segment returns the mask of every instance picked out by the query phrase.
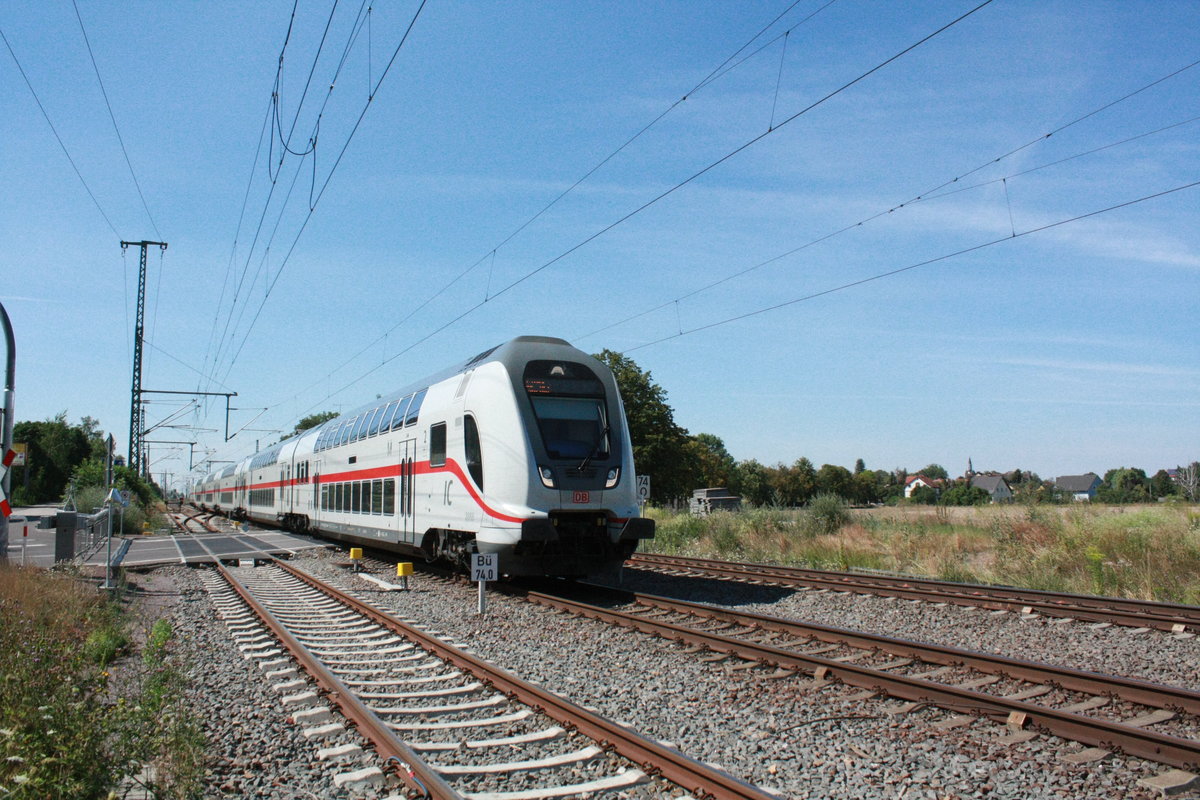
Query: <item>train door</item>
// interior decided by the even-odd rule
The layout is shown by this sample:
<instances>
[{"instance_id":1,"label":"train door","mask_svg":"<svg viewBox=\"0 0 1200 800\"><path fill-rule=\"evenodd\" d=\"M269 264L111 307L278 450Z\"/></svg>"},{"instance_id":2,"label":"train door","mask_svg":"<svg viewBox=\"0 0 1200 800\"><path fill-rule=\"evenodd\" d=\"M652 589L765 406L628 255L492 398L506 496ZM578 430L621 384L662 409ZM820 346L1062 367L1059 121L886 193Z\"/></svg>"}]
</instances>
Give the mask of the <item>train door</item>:
<instances>
[{"instance_id":1,"label":"train door","mask_svg":"<svg viewBox=\"0 0 1200 800\"><path fill-rule=\"evenodd\" d=\"M416 454L416 439L399 442L399 480L397 484L397 498L396 507L400 517L400 541L411 544L416 543L415 510L414 466Z\"/></svg>"}]
</instances>

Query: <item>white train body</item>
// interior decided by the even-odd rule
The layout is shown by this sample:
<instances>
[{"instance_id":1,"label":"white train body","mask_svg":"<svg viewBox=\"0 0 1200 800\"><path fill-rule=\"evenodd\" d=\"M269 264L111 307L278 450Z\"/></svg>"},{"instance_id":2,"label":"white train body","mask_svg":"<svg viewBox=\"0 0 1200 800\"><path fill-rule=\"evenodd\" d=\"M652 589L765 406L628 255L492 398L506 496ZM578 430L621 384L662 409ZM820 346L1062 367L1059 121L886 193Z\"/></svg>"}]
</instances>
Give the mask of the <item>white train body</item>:
<instances>
[{"instance_id":1,"label":"white train body","mask_svg":"<svg viewBox=\"0 0 1200 800\"><path fill-rule=\"evenodd\" d=\"M638 540L653 537L654 522L640 517L631 448L623 405L608 367L559 339L521 336L449 370L288 439L205 478L193 489L192 500L201 506L246 519L466 566L472 552L498 554L503 575L592 576L616 567L635 551Z\"/></svg>"}]
</instances>

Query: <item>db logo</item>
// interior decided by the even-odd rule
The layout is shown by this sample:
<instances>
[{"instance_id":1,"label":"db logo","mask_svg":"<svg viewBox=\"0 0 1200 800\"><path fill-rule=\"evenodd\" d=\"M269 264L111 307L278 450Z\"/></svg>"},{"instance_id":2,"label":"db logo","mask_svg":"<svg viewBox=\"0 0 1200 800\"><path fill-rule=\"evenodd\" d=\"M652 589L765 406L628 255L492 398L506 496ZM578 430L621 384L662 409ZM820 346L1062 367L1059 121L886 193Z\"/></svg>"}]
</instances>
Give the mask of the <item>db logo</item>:
<instances>
[{"instance_id":1,"label":"db logo","mask_svg":"<svg viewBox=\"0 0 1200 800\"><path fill-rule=\"evenodd\" d=\"M590 493L587 491L575 491L573 494L572 502L576 504L586 504L590 502Z\"/></svg>"}]
</instances>

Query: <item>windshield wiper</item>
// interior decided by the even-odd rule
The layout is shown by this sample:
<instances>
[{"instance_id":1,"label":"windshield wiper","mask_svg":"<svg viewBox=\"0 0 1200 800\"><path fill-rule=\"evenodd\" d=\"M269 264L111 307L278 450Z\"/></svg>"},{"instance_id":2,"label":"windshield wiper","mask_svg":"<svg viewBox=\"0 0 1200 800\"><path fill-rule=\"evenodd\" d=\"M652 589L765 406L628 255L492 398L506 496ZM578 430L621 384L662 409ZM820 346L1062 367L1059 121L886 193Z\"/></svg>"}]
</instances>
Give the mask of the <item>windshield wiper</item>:
<instances>
[{"instance_id":1,"label":"windshield wiper","mask_svg":"<svg viewBox=\"0 0 1200 800\"><path fill-rule=\"evenodd\" d=\"M584 470L595 455L610 432L610 426L606 423L601 431L590 452L583 460L577 468L580 471Z\"/></svg>"}]
</instances>

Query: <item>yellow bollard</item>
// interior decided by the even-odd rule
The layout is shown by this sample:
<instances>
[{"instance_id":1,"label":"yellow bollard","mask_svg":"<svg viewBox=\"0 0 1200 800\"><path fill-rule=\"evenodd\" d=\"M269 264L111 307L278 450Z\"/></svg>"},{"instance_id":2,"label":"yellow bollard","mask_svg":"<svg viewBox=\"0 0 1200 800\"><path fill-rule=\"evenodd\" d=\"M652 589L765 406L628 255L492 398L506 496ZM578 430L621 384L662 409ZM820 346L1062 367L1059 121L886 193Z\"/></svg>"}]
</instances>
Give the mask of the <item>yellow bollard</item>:
<instances>
[{"instance_id":1,"label":"yellow bollard","mask_svg":"<svg viewBox=\"0 0 1200 800\"><path fill-rule=\"evenodd\" d=\"M396 566L396 575L402 579L403 590L407 591L409 587L408 584L408 576L413 575L413 564L410 562L399 562Z\"/></svg>"},{"instance_id":2,"label":"yellow bollard","mask_svg":"<svg viewBox=\"0 0 1200 800\"><path fill-rule=\"evenodd\" d=\"M359 561L362 559L362 548L352 547L350 550L350 558L352 562L352 567L355 572L359 571L360 567Z\"/></svg>"}]
</instances>

